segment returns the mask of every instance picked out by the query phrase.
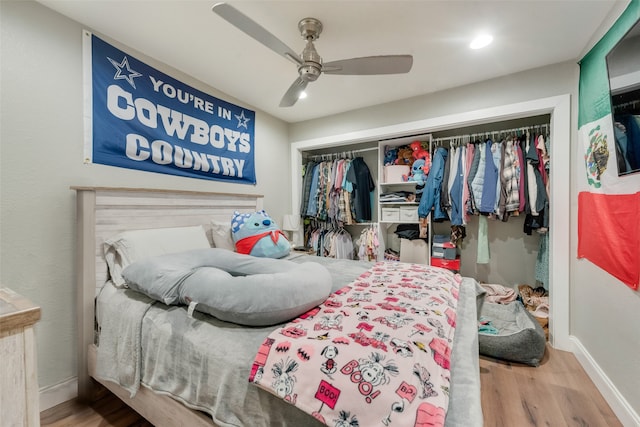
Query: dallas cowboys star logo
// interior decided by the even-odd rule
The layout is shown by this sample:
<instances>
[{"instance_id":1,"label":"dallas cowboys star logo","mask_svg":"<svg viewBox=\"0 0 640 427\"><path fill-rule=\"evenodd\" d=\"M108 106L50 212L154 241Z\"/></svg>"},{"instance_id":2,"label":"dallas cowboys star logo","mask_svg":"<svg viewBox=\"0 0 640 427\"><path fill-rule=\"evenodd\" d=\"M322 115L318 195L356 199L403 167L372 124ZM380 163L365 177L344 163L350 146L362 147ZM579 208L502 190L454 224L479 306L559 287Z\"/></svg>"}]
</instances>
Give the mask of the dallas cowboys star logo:
<instances>
[{"instance_id":1,"label":"dallas cowboys star logo","mask_svg":"<svg viewBox=\"0 0 640 427\"><path fill-rule=\"evenodd\" d=\"M240 115L234 115L238 121L238 127L244 127L245 129L249 129L248 128L247 124L249 120L252 120L250 118L246 118L244 115L244 110L243 110Z\"/></svg>"},{"instance_id":2,"label":"dallas cowboys star logo","mask_svg":"<svg viewBox=\"0 0 640 427\"><path fill-rule=\"evenodd\" d=\"M127 57L125 56L120 64L118 62L108 57L107 58L116 69L116 72L113 79L124 79L135 89L136 87L133 78L142 76L143 75L131 69Z\"/></svg>"}]
</instances>

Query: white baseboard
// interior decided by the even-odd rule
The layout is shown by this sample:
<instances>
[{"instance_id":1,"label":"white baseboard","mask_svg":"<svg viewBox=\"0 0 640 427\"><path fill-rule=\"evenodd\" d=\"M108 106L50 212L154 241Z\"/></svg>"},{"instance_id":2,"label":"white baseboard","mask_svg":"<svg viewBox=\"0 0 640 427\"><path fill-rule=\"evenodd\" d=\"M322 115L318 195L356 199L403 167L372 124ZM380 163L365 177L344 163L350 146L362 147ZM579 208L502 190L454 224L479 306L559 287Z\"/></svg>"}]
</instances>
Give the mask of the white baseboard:
<instances>
[{"instance_id":1,"label":"white baseboard","mask_svg":"<svg viewBox=\"0 0 640 427\"><path fill-rule=\"evenodd\" d=\"M631 406L618 390L615 386L581 343L579 339L574 336L569 337L573 343L573 352L577 359L609 405L624 427L640 427L640 416Z\"/></svg>"},{"instance_id":2,"label":"white baseboard","mask_svg":"<svg viewBox=\"0 0 640 427\"><path fill-rule=\"evenodd\" d=\"M39 395L40 411L43 411L65 402L77 398L77 377L73 377L55 385L40 389Z\"/></svg>"}]
</instances>

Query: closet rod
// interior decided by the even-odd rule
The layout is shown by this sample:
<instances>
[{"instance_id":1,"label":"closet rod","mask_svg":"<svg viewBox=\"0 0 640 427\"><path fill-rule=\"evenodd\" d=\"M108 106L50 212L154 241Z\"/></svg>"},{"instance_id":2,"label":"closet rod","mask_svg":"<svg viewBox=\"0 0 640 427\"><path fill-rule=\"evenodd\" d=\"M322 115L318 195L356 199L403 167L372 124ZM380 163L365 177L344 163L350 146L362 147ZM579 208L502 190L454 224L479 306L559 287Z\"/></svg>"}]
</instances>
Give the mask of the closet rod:
<instances>
[{"instance_id":1,"label":"closet rod","mask_svg":"<svg viewBox=\"0 0 640 427\"><path fill-rule=\"evenodd\" d=\"M330 153L311 155L307 157L313 160L330 158L336 156L342 155L343 157L347 154L353 154L371 151L376 151L379 149L376 147L369 147L371 148L366 148L349 150L341 151Z\"/></svg>"},{"instance_id":2,"label":"closet rod","mask_svg":"<svg viewBox=\"0 0 640 427\"><path fill-rule=\"evenodd\" d=\"M640 100L634 100L632 101L631 101L619 104L615 104L613 107L614 110L623 108L631 106L634 107L640 105Z\"/></svg>"},{"instance_id":3,"label":"closet rod","mask_svg":"<svg viewBox=\"0 0 640 427\"><path fill-rule=\"evenodd\" d=\"M544 124L534 125L523 127L507 129L487 131L485 132L479 132L468 134L454 136L434 138L432 142L435 143L457 140L463 141L467 140L467 141L479 136L499 135L503 133L524 132L532 130L532 129L541 128L548 132L550 124Z\"/></svg>"},{"instance_id":4,"label":"closet rod","mask_svg":"<svg viewBox=\"0 0 640 427\"><path fill-rule=\"evenodd\" d=\"M369 148L365 148L352 150L348 150L348 152L354 153L363 152L373 151L377 151L379 149L376 147L371 147Z\"/></svg>"}]
</instances>

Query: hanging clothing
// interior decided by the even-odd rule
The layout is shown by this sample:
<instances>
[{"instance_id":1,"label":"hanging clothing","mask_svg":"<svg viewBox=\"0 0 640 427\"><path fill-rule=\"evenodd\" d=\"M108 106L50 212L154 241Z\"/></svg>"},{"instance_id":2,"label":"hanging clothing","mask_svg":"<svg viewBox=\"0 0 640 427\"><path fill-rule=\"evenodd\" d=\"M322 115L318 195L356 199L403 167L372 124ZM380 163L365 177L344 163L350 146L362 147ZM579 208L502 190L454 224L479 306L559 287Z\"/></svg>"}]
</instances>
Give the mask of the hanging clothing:
<instances>
[{"instance_id":1,"label":"hanging clothing","mask_svg":"<svg viewBox=\"0 0 640 427\"><path fill-rule=\"evenodd\" d=\"M493 212L499 216L500 214L500 209L499 205L501 190L501 181L500 177L502 164L502 142L494 142L491 148L493 161L495 168L496 173L495 178L495 196Z\"/></svg>"},{"instance_id":2,"label":"hanging clothing","mask_svg":"<svg viewBox=\"0 0 640 427\"><path fill-rule=\"evenodd\" d=\"M472 196L474 200L474 204L477 211L480 211L482 203L482 197L484 184L486 164L486 143L480 143L477 148L478 153L476 154L479 158L475 175L471 183Z\"/></svg>"},{"instance_id":3,"label":"hanging clothing","mask_svg":"<svg viewBox=\"0 0 640 427\"><path fill-rule=\"evenodd\" d=\"M315 164L311 172L312 175L310 189L309 191L308 204L305 214L305 216L316 217L318 210L318 192L319 170L320 164Z\"/></svg>"},{"instance_id":4,"label":"hanging clothing","mask_svg":"<svg viewBox=\"0 0 640 427\"><path fill-rule=\"evenodd\" d=\"M640 124L636 115L630 114L616 114L614 117L615 121L623 127L625 131L626 141L640 141ZM627 142L625 149L623 151L625 160L629 165L629 171L632 170L640 169L640 146L636 143L631 143Z\"/></svg>"},{"instance_id":5,"label":"hanging clothing","mask_svg":"<svg viewBox=\"0 0 640 427\"><path fill-rule=\"evenodd\" d=\"M434 210L433 220L441 220L447 218L446 214L441 210L440 203L440 199L441 185L443 177L445 164L448 156L447 150L442 147L438 147L433 155L432 164L419 205L418 210L418 214L419 218L426 218L430 213L433 208Z\"/></svg>"},{"instance_id":6,"label":"hanging clothing","mask_svg":"<svg viewBox=\"0 0 640 427\"><path fill-rule=\"evenodd\" d=\"M463 224L463 213L464 209L463 200L464 174L464 164L463 159L465 156L465 151L461 146L455 150L455 159L456 165L452 172L453 179L450 188L450 199L451 203L450 216L451 225L454 226Z\"/></svg>"},{"instance_id":7,"label":"hanging clothing","mask_svg":"<svg viewBox=\"0 0 640 427\"><path fill-rule=\"evenodd\" d=\"M316 164L317 163L313 161L309 161L303 166L302 171L303 175L302 192L300 211L301 216L306 216L308 207L312 181L313 174L313 170Z\"/></svg>"},{"instance_id":8,"label":"hanging clothing","mask_svg":"<svg viewBox=\"0 0 640 427\"><path fill-rule=\"evenodd\" d=\"M526 212L528 203L527 202L527 195L526 190L527 186L526 173L526 164L524 158L524 151L522 145L525 137L524 136L518 139L516 146L519 168L519 176L518 180L519 184L519 212Z\"/></svg>"},{"instance_id":9,"label":"hanging clothing","mask_svg":"<svg viewBox=\"0 0 640 427\"><path fill-rule=\"evenodd\" d=\"M352 183L354 191L353 204L355 212L355 218L356 222L362 222L371 221L372 215L371 193L375 188L375 184L368 167L361 156L352 160L350 169L347 174L348 181Z\"/></svg>"},{"instance_id":10,"label":"hanging clothing","mask_svg":"<svg viewBox=\"0 0 640 427\"><path fill-rule=\"evenodd\" d=\"M378 257L380 242L378 238L378 232L377 228L373 226L370 226L363 229L358 240L358 258L361 260L374 261L378 261Z\"/></svg>"},{"instance_id":11,"label":"hanging clothing","mask_svg":"<svg viewBox=\"0 0 640 427\"><path fill-rule=\"evenodd\" d=\"M485 264L489 263L490 259L490 255L488 233L488 228L487 217L483 215L479 215L478 236L477 259L477 264Z\"/></svg>"},{"instance_id":12,"label":"hanging clothing","mask_svg":"<svg viewBox=\"0 0 640 427\"><path fill-rule=\"evenodd\" d=\"M496 165L494 155L494 143L489 138L485 144L484 150L485 152L484 156L485 160L484 177L480 190L481 193L480 202L478 209L481 213L491 213L495 212L496 196L497 198L496 191L498 179L498 168Z\"/></svg>"},{"instance_id":13,"label":"hanging clothing","mask_svg":"<svg viewBox=\"0 0 640 427\"><path fill-rule=\"evenodd\" d=\"M501 176L502 180L502 189L501 194L504 194L503 220L506 220L507 216L511 213L519 211L519 180L520 176L519 165L519 161L517 149L517 145L511 138L503 146L504 150L503 167Z\"/></svg>"},{"instance_id":14,"label":"hanging clothing","mask_svg":"<svg viewBox=\"0 0 640 427\"><path fill-rule=\"evenodd\" d=\"M548 290L549 288L549 263L548 240L548 234L540 235L538 252L536 260L535 271L535 277L536 281L541 282L544 288Z\"/></svg>"},{"instance_id":15,"label":"hanging clothing","mask_svg":"<svg viewBox=\"0 0 640 427\"><path fill-rule=\"evenodd\" d=\"M448 151L448 156L444 164L444 169L442 179L440 186L440 197L439 202L441 211L449 213L451 205L450 206L449 191L449 181L451 165L453 158L454 148Z\"/></svg>"},{"instance_id":16,"label":"hanging clothing","mask_svg":"<svg viewBox=\"0 0 640 427\"><path fill-rule=\"evenodd\" d=\"M316 228L308 227L308 232L305 236L305 245L312 248L316 256L323 257L327 257L339 259L354 259L354 252L355 248L352 237L346 230L341 227L335 228L328 228L320 227Z\"/></svg>"},{"instance_id":17,"label":"hanging clothing","mask_svg":"<svg viewBox=\"0 0 640 427\"><path fill-rule=\"evenodd\" d=\"M468 184L469 180L471 166L473 159L475 148L474 144L467 144L465 148L466 149L465 164L463 182L463 194L462 198L463 216L463 224L466 225L468 221L473 210L472 198L470 196L470 188Z\"/></svg>"}]
</instances>

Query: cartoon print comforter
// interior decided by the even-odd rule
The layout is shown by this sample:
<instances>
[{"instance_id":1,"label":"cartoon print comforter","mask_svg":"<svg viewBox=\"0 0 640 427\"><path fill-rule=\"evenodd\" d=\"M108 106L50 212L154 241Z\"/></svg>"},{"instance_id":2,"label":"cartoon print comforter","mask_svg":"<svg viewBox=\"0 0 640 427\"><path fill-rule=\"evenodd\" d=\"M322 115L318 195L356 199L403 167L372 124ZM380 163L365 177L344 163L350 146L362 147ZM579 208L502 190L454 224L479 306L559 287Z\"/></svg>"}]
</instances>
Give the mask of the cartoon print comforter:
<instances>
[{"instance_id":1,"label":"cartoon print comforter","mask_svg":"<svg viewBox=\"0 0 640 427\"><path fill-rule=\"evenodd\" d=\"M307 412L327 425L339 427L362 426L443 426L449 397L451 351L455 328L459 286L462 280L461 276L440 268L408 263L380 262L349 285L331 295L323 304L271 333L261 346L253 364L249 381Z\"/></svg>"}]
</instances>

